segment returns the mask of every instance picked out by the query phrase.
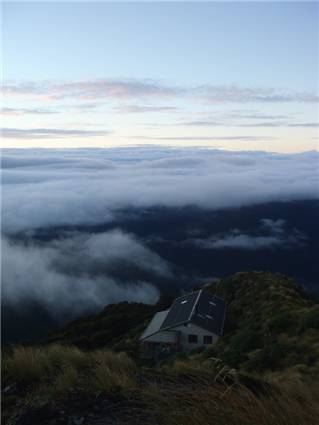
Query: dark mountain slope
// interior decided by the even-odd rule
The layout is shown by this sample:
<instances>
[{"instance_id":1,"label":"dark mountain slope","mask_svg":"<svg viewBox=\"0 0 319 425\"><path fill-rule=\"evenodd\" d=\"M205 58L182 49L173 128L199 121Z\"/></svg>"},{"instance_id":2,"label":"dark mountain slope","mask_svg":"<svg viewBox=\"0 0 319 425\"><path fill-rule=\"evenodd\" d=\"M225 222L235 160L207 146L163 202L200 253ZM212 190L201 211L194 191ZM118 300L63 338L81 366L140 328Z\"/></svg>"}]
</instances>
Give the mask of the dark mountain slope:
<instances>
[{"instance_id":1,"label":"dark mountain slope","mask_svg":"<svg viewBox=\"0 0 319 425\"><path fill-rule=\"evenodd\" d=\"M226 362L229 366L238 368L246 371L260 373L282 371L286 369L292 369L293 373L299 373L304 375L319 376L319 304L299 287L294 280L282 275L262 272L249 272L245 273L239 273L215 283L207 285L206 289L226 299L227 305L227 314L225 334L215 347L205 353L204 356L214 355Z\"/></svg>"},{"instance_id":2,"label":"dark mountain slope","mask_svg":"<svg viewBox=\"0 0 319 425\"><path fill-rule=\"evenodd\" d=\"M127 340L131 336L135 343L135 337L139 330L142 330L147 323L156 312L168 307L173 299L169 297L162 297L156 305L148 305L140 303L135 303L123 302L106 306L99 314L89 316L72 322L58 331L51 334L43 343L50 343L54 342L71 344L86 349L93 349L103 347L114 347L115 343L120 343L125 339ZM131 349L136 348L134 343Z\"/></svg>"},{"instance_id":3,"label":"dark mountain slope","mask_svg":"<svg viewBox=\"0 0 319 425\"><path fill-rule=\"evenodd\" d=\"M283 275L264 272L242 272L203 286L206 290L224 298L227 304L227 310L224 335L216 345L201 354L202 359L213 356L219 358L229 366L251 373L264 374L295 368L294 372L302 374L319 374L319 304L302 289L294 280ZM125 351L138 358L138 339L153 314L168 307L173 299L163 299L155 306L132 303L123 303L107 306L101 313L71 323L60 331L53 334L45 342L53 342L74 344L82 348L91 349L103 347Z\"/></svg>"}]
</instances>

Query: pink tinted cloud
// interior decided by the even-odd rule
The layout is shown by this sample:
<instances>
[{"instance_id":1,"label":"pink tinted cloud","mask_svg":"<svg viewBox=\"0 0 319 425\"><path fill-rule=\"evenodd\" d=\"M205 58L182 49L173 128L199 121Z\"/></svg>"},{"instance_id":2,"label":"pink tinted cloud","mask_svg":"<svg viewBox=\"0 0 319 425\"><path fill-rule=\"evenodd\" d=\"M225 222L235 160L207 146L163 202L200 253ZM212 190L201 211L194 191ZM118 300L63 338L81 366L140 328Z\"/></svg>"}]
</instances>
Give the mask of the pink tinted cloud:
<instances>
[{"instance_id":1,"label":"pink tinted cloud","mask_svg":"<svg viewBox=\"0 0 319 425\"><path fill-rule=\"evenodd\" d=\"M315 103L319 102L319 97L317 93L303 92L295 92L288 90L265 87L245 87L234 85L202 85L194 87L180 87L163 84L162 82L148 79L101 79L97 80L86 80L80 81L59 83L47 82L38 83L30 82L21 82L5 84L2 88L2 93L6 96L28 96L39 97L48 101L71 98L79 100L104 99L156 99L181 97L186 96L198 99L202 101L215 104L222 103L287 103L291 102L306 103Z\"/></svg>"}]
</instances>

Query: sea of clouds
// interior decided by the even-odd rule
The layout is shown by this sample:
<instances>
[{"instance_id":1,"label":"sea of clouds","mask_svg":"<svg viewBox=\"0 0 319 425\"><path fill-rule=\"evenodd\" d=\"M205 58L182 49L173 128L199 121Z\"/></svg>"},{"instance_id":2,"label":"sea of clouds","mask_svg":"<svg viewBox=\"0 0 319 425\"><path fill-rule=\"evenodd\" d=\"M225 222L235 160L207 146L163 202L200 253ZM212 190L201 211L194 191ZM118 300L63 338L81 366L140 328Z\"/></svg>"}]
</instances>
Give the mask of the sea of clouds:
<instances>
[{"instance_id":1,"label":"sea of clouds","mask_svg":"<svg viewBox=\"0 0 319 425\"><path fill-rule=\"evenodd\" d=\"M318 152L285 155L260 152L231 152L205 149L131 148L118 149L30 150L4 150L2 154L2 233L9 234L49 226L104 223L112 220L118 210L130 208L142 208L154 206L179 207L194 205L204 208L215 209L248 205L272 201L283 201L318 198Z\"/></svg>"},{"instance_id":2,"label":"sea of clouds","mask_svg":"<svg viewBox=\"0 0 319 425\"><path fill-rule=\"evenodd\" d=\"M153 303L159 298L159 292L152 282L151 276L165 280L172 278L171 265L166 262L135 235L117 229L98 233L71 230L52 240L35 241L32 235L38 230L65 226L94 225L112 223L119 215L128 214L132 211L152 207L178 207L195 206L205 209L214 210L259 204L272 201L284 201L318 199L318 152L309 152L297 154L280 154L260 152L234 152L203 148L141 147L130 148L53 150L49 149L7 149L2 152L2 273L3 300L18 304L28 299L42 302L53 314L71 310L76 315L85 310L124 300L139 301ZM234 228L224 234L212 235L206 240L188 240L204 249L218 249L231 246L255 249L283 242L284 221L267 221L260 222L260 229L272 227L269 235L258 235L258 228L252 236ZM123 281L113 273L115 267L123 266L142 271L151 278L145 280ZM302 237L296 233L291 235L290 243L302 243Z\"/></svg>"}]
</instances>

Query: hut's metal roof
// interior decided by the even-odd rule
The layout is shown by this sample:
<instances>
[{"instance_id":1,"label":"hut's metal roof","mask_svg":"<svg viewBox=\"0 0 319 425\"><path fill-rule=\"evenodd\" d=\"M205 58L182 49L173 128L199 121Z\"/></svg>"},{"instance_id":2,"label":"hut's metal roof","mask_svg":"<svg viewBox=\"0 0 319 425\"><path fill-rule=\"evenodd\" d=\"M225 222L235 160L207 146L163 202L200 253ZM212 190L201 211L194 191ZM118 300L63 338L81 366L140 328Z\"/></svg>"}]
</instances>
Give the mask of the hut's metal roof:
<instances>
[{"instance_id":1,"label":"hut's metal roof","mask_svg":"<svg viewBox=\"0 0 319 425\"><path fill-rule=\"evenodd\" d=\"M200 327L218 335L222 335L223 333L224 324L226 309L226 305L224 300L220 298L210 294L204 291L201 292L196 305L193 316L190 319L190 321Z\"/></svg>"},{"instance_id":2,"label":"hut's metal roof","mask_svg":"<svg viewBox=\"0 0 319 425\"><path fill-rule=\"evenodd\" d=\"M142 340L151 336L159 331L169 311L170 310L167 310L156 313L147 327L140 338Z\"/></svg>"},{"instance_id":3,"label":"hut's metal roof","mask_svg":"<svg viewBox=\"0 0 319 425\"><path fill-rule=\"evenodd\" d=\"M219 335L223 334L224 323L226 310L226 305L224 300L203 290L200 290L175 299L170 309L156 313L146 329L140 338L142 340L147 338L159 332L168 330L183 324L192 323L209 332Z\"/></svg>"},{"instance_id":4,"label":"hut's metal roof","mask_svg":"<svg viewBox=\"0 0 319 425\"><path fill-rule=\"evenodd\" d=\"M200 290L175 299L161 327L163 329L169 328L176 325L183 324L188 322L196 305L198 298L200 294Z\"/></svg>"},{"instance_id":5,"label":"hut's metal roof","mask_svg":"<svg viewBox=\"0 0 319 425\"><path fill-rule=\"evenodd\" d=\"M215 334L220 335L223 333L224 322L226 307L224 300L205 291L200 290L178 298L174 301L166 317L161 326L160 330L165 330L183 324L191 322L204 329Z\"/></svg>"}]
</instances>

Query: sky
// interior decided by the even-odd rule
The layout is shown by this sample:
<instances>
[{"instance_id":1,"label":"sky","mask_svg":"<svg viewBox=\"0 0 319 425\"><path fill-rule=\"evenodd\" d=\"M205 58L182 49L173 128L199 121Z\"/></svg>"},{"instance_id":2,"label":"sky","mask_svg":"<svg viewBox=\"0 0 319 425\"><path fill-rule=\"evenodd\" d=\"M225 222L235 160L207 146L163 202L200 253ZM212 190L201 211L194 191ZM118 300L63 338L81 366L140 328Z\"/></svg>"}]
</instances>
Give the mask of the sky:
<instances>
[{"instance_id":1,"label":"sky","mask_svg":"<svg viewBox=\"0 0 319 425\"><path fill-rule=\"evenodd\" d=\"M15 148L51 147L55 148L110 147L133 145L203 146L229 150L249 150L291 153L318 149L318 2L258 2L116 3L88 2L24 3L6 2L3 6L2 52L3 60L2 110L3 146Z\"/></svg>"},{"instance_id":2,"label":"sky","mask_svg":"<svg viewBox=\"0 0 319 425\"><path fill-rule=\"evenodd\" d=\"M5 1L2 6L2 140L3 149L1 158L2 176L1 230L3 298L11 302L40 301L53 314L84 313L85 309L125 300L156 302L159 295L157 283L176 281L176 268L151 246L150 241L121 227L121 220L143 217L148 210L159 209L158 221L162 220L162 209L185 211L190 207L213 212L262 205L267 203L318 200L318 192L318 3L304 2L116 2L24 2ZM308 243L303 234L282 213L270 214L266 207L264 216L248 229L230 225L225 231L198 232L198 224L185 235L185 243L202 250L215 251L232 248L245 251L298 249ZM121 271L138 270L134 282ZM51 239L41 238L41 233L52 235ZM54 229L61 229L57 238ZM120 272L114 273L114 263Z\"/></svg>"}]
</instances>

